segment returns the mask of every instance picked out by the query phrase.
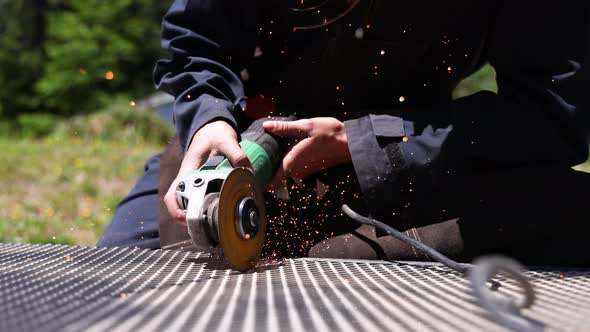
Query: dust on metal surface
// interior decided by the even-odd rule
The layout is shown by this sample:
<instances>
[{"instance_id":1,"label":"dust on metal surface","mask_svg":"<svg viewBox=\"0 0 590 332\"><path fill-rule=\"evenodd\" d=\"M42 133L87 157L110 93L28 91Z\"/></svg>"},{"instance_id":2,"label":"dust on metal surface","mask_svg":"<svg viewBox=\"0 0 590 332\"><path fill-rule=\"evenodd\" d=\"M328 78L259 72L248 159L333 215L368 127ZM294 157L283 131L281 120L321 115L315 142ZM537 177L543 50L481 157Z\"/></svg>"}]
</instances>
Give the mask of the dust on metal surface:
<instances>
[{"instance_id":1,"label":"dust on metal surface","mask_svg":"<svg viewBox=\"0 0 590 332\"><path fill-rule=\"evenodd\" d=\"M216 330L220 331L333 330L450 330L503 330L491 320L474 299L468 282L465 278L438 265L408 264L374 261L299 259L269 262L248 273L240 273L226 269L210 256L198 253L120 248L93 248L72 246L0 244L0 331L7 331L105 331ZM563 270L540 269L527 272L536 289L539 300L522 314L557 331L584 330L590 325L590 270ZM500 294L517 295L520 289L509 280L500 280Z\"/></svg>"}]
</instances>

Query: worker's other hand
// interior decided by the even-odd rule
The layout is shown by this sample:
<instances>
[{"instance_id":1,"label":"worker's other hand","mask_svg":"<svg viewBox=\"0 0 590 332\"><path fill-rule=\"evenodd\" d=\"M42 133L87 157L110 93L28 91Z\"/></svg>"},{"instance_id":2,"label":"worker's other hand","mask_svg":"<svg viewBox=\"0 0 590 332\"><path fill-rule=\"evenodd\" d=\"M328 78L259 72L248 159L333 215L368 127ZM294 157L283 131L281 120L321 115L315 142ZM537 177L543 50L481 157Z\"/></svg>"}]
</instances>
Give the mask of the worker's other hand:
<instances>
[{"instance_id":1,"label":"worker's other hand","mask_svg":"<svg viewBox=\"0 0 590 332\"><path fill-rule=\"evenodd\" d=\"M269 184L271 188L279 184L288 177L303 179L308 176L339 165L352 162L350 154L344 124L336 118L326 117L306 119L294 121L267 121L263 123L263 129L278 136L300 138L301 140L288 151L279 167L275 176Z\"/></svg>"},{"instance_id":2,"label":"worker's other hand","mask_svg":"<svg viewBox=\"0 0 590 332\"><path fill-rule=\"evenodd\" d=\"M239 145L236 132L230 124L221 120L208 123L204 126L194 135L183 160L179 171L176 178L167 192L164 198L164 202L175 223L186 224L186 214L177 204L175 191L178 184L183 176L203 165L210 155L224 155L234 167L243 167L252 168L249 160Z\"/></svg>"}]
</instances>

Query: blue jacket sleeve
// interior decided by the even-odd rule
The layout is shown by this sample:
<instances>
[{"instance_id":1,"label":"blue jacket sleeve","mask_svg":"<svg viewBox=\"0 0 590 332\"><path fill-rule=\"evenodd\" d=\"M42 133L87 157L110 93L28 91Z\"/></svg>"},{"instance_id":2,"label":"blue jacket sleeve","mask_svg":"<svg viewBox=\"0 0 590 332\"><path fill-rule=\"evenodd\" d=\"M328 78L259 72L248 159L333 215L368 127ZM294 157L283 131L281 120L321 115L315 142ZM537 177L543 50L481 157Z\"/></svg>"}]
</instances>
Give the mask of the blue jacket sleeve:
<instances>
[{"instance_id":1,"label":"blue jacket sleeve","mask_svg":"<svg viewBox=\"0 0 590 332\"><path fill-rule=\"evenodd\" d=\"M154 79L157 89L173 94L175 101L173 117L182 148L185 153L194 134L203 126L213 120L225 120L237 129L236 112L240 112L244 98L244 89L238 73L243 68L254 52L256 36L256 12L254 0L175 0L163 20L161 44L171 55L170 59L158 61L154 73Z\"/></svg>"},{"instance_id":2,"label":"blue jacket sleeve","mask_svg":"<svg viewBox=\"0 0 590 332\"><path fill-rule=\"evenodd\" d=\"M492 167L523 167L545 163L567 167L583 162L587 159L590 141L590 118L588 84L589 2L544 0L532 2L524 1L503 1L489 39L486 57L497 71L498 93L482 92L428 109L420 110L399 110L393 115L371 115L345 122L354 167L366 201L374 214L391 214L392 205L400 205L401 210L412 203L412 198L429 190L441 176Z\"/></svg>"}]
</instances>

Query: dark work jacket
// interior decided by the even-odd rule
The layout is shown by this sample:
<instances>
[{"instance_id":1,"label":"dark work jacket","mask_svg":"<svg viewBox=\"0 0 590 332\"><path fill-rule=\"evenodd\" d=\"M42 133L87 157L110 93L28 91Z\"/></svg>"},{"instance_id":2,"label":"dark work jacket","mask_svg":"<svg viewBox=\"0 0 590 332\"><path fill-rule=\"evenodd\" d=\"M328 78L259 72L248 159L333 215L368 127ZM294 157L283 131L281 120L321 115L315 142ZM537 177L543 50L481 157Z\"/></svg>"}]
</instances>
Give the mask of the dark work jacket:
<instances>
[{"instance_id":1,"label":"dark work jacket","mask_svg":"<svg viewBox=\"0 0 590 332\"><path fill-rule=\"evenodd\" d=\"M172 54L171 59L158 62L155 72L155 81L158 88L176 96L174 119L184 151L195 132L213 119L222 119L239 128L245 96L261 94L274 99L279 113L295 112L299 117L332 116L344 121L355 172L366 201L374 214L381 215L400 205L406 206L442 178L450 174L501 167L521 167L541 163L570 166L586 161L590 139L589 86L586 63L589 45L589 4L588 0L424 1L362 0L349 11L345 5L356 1L330 1L313 12L304 8L321 2L233 0L176 0L164 18L162 32L162 46ZM451 92L459 80L472 72L488 61L497 71L498 93L482 92L455 100L451 100Z\"/></svg>"}]
</instances>

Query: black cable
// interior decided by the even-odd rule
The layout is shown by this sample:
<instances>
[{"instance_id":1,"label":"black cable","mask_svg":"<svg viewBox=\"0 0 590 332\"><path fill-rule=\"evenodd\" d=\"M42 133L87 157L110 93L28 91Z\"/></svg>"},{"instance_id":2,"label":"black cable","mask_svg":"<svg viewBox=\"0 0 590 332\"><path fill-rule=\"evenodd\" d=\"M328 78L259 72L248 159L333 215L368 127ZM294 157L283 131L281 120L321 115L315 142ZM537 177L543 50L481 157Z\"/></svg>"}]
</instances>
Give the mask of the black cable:
<instances>
[{"instance_id":1,"label":"black cable","mask_svg":"<svg viewBox=\"0 0 590 332\"><path fill-rule=\"evenodd\" d=\"M526 318L520 313L520 309L529 307L535 302L535 293L532 285L522 272L524 270L520 264L509 258L497 256L482 257L475 261L474 265L456 262L429 246L396 230L392 227L380 221L360 215L344 204L341 209L347 216L359 223L373 226L402 241L424 252L435 260L449 268L461 273L469 278L476 298L489 313L492 319L504 326L514 331L531 332L541 331L545 328L542 323ZM486 282L497 276L498 273L503 273L517 281L522 287L524 291L524 300L519 303L515 303L507 298L501 298L493 295L492 291L486 286ZM499 286L498 282L492 281L493 285Z\"/></svg>"},{"instance_id":2,"label":"black cable","mask_svg":"<svg viewBox=\"0 0 590 332\"><path fill-rule=\"evenodd\" d=\"M532 331L544 331L544 325L540 322L527 318L520 314L520 309L527 308L533 304L536 298L532 284L527 279L522 272L524 269L520 264L511 259L499 256L488 256L476 260L473 266L468 273L469 280L472 284L474 295L482 306L486 309L493 319L511 330L527 332ZM486 286L486 282L490 279L496 277L498 273L502 273L518 282L524 291L524 297L520 303L516 303L507 298L495 296L491 290Z\"/></svg>"},{"instance_id":3,"label":"black cable","mask_svg":"<svg viewBox=\"0 0 590 332\"><path fill-rule=\"evenodd\" d=\"M345 204L342 207L342 211L348 216L359 223L377 227L392 236L421 250L434 259L451 269L461 273L466 274L471 266L470 264L459 263L447 257L441 253L425 244L400 232L386 224L377 220L360 215Z\"/></svg>"}]
</instances>

